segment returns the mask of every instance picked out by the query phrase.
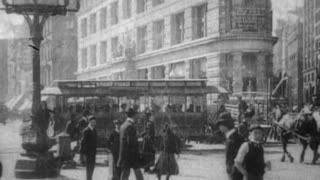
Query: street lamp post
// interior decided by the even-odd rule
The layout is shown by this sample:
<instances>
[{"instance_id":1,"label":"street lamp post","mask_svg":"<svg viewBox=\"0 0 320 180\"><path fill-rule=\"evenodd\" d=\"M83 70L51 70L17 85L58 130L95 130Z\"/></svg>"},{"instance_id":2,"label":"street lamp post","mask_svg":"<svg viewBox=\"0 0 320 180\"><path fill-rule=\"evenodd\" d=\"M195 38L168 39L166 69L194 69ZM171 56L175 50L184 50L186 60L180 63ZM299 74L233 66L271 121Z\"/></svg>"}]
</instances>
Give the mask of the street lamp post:
<instances>
[{"instance_id":1,"label":"street lamp post","mask_svg":"<svg viewBox=\"0 0 320 180\"><path fill-rule=\"evenodd\" d=\"M23 128L22 135L23 141L22 146L26 151L22 158L16 162L15 175L18 178L40 178L53 177L59 175L60 169L59 164L52 154L47 151L51 148L46 132L44 119L42 119L40 105L41 97L40 90L41 92L40 75L40 46L43 39L43 28L46 21L50 16L65 15L69 12L76 12L80 9L80 4L79 0L2 0L3 8L0 8L0 10L4 10L9 14L11 13L23 15L30 28L30 38L33 45L29 45L33 51L32 55L33 73L33 91L31 125L30 123Z\"/></svg>"}]
</instances>

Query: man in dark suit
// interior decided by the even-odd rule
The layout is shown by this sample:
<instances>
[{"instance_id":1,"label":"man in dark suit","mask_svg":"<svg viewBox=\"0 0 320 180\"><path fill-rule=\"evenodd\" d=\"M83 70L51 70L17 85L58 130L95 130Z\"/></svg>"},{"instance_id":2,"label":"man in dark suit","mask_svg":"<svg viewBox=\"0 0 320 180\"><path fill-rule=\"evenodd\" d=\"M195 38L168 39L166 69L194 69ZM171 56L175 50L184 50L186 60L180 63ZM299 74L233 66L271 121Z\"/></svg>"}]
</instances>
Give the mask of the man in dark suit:
<instances>
[{"instance_id":1,"label":"man in dark suit","mask_svg":"<svg viewBox=\"0 0 320 180\"><path fill-rule=\"evenodd\" d=\"M88 119L90 115L90 114L89 110L85 110L82 115L81 119L78 121L77 126L77 131L80 132L80 138L78 139L82 139L83 137L83 133L85 128L87 128L89 120ZM84 156L80 151L80 156L79 158L80 164L84 165L85 164L85 160Z\"/></svg>"},{"instance_id":2,"label":"man in dark suit","mask_svg":"<svg viewBox=\"0 0 320 180\"><path fill-rule=\"evenodd\" d=\"M127 118L125 122L121 125L120 130L120 149L118 163L118 167L122 168L122 171L120 180L128 180L128 178L130 174L130 170L131 168L134 170L135 174L137 180L143 180L143 176L141 171L139 168L140 164L139 151L139 147L136 132L135 120L136 121L135 117L137 113L134 109L130 109L127 113Z\"/></svg>"},{"instance_id":3,"label":"man in dark suit","mask_svg":"<svg viewBox=\"0 0 320 180\"><path fill-rule=\"evenodd\" d=\"M119 131L121 124L122 123L118 120L114 120L115 129L111 134L109 138L109 148L111 152L113 158L112 169L113 174L112 179L113 180L120 180L121 172L121 168L118 167L117 164L119 157L120 139L120 135Z\"/></svg>"},{"instance_id":4,"label":"man in dark suit","mask_svg":"<svg viewBox=\"0 0 320 180\"><path fill-rule=\"evenodd\" d=\"M80 153L82 153L85 155L86 163L86 168L87 180L92 180L92 176L94 171L96 157L97 139L97 133L95 129L96 125L96 119L93 115L88 118L89 122L88 126L83 132L83 137L81 141L81 144Z\"/></svg>"},{"instance_id":5,"label":"man in dark suit","mask_svg":"<svg viewBox=\"0 0 320 180\"><path fill-rule=\"evenodd\" d=\"M247 103L244 101L243 101L241 96L239 96L238 99L239 102L238 107L238 114L239 112L238 117L238 122L241 123L242 119L242 117L246 111L247 111L248 107Z\"/></svg>"},{"instance_id":6,"label":"man in dark suit","mask_svg":"<svg viewBox=\"0 0 320 180\"><path fill-rule=\"evenodd\" d=\"M37 122L40 127L40 129L46 133L47 130L49 126L49 121L51 114L54 114L54 112L48 108L46 101L42 101L41 103L41 107L38 111L38 122Z\"/></svg>"},{"instance_id":7,"label":"man in dark suit","mask_svg":"<svg viewBox=\"0 0 320 180\"><path fill-rule=\"evenodd\" d=\"M234 121L229 112L225 112L220 115L219 120L217 123L221 132L225 134L226 138L226 167L229 180L242 180L243 178L242 174L236 169L234 164L234 160L242 143L244 142L244 138L238 133L234 127Z\"/></svg>"}]
</instances>

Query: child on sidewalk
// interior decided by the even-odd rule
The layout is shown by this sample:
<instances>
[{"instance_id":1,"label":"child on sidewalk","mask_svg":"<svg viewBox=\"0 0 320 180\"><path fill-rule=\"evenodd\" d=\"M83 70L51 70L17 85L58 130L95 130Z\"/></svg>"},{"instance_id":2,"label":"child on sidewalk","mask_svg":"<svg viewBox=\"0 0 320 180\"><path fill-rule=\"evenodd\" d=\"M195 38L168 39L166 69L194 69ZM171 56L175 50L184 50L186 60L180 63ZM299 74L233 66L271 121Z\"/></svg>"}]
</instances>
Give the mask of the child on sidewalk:
<instances>
[{"instance_id":1,"label":"child on sidewalk","mask_svg":"<svg viewBox=\"0 0 320 180\"><path fill-rule=\"evenodd\" d=\"M244 176L244 180L263 180L263 177L265 172L265 168L268 167L269 170L271 165L269 161L266 165L264 155L264 150L262 144L263 139L264 135L264 132L262 127L258 125L252 125L250 128L250 133L249 142L246 142L242 144L235 159L235 165L238 169L243 175Z\"/></svg>"}]
</instances>

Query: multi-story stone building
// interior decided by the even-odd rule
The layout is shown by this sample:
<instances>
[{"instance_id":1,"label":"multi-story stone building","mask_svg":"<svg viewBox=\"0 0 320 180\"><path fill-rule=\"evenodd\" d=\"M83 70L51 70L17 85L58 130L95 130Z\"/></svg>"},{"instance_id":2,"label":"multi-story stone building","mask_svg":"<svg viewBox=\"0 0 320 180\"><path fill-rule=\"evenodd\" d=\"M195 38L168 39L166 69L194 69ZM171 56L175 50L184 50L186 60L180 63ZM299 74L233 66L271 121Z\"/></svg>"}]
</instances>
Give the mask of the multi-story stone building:
<instances>
[{"instance_id":1,"label":"multi-story stone building","mask_svg":"<svg viewBox=\"0 0 320 180\"><path fill-rule=\"evenodd\" d=\"M9 39L7 48L8 54L8 101L9 99L8 106L11 109L17 109L19 105L21 105L28 96L31 96L32 90L32 75L32 55L31 48L27 47L30 43L28 38L18 38L14 39Z\"/></svg>"},{"instance_id":2,"label":"multi-story stone building","mask_svg":"<svg viewBox=\"0 0 320 180\"><path fill-rule=\"evenodd\" d=\"M315 26L314 27L314 34L315 40L314 38L315 46L314 44L315 50L315 61L314 65L316 70L315 76L313 81L312 79L312 75L310 81L305 81L306 88L307 86L308 88L308 83L310 84L315 86L315 91L314 91L309 94L313 94L312 93L318 96L318 102L320 99L319 100L320 92L320 0L315 0L314 4L315 6L313 16L314 14L314 23L308 24L306 25L309 27ZM308 15L311 12L307 12ZM308 23L310 23L310 21L305 22ZM310 6L311 5L305 2L307 4ZM305 9L308 10L308 8ZM304 77L307 78L307 77L308 76Z\"/></svg>"},{"instance_id":3,"label":"multi-story stone building","mask_svg":"<svg viewBox=\"0 0 320 180\"><path fill-rule=\"evenodd\" d=\"M41 82L43 86L51 86L54 80L62 79L67 80L76 79L75 73L77 70L77 28L76 17L74 13L70 13L66 16L54 16L49 18L46 23L43 32L44 39L41 45L40 57L41 59Z\"/></svg>"},{"instance_id":4,"label":"multi-story stone building","mask_svg":"<svg viewBox=\"0 0 320 180\"><path fill-rule=\"evenodd\" d=\"M0 90L0 103L2 103L6 101L6 99L8 91L8 50L7 52L8 46L8 40L6 39L0 39L0 64L1 62L0 71L0 85L1 83Z\"/></svg>"},{"instance_id":5,"label":"multi-story stone building","mask_svg":"<svg viewBox=\"0 0 320 180\"><path fill-rule=\"evenodd\" d=\"M278 77L274 79L277 80L277 89L274 90L274 95L277 95L282 98L286 98L290 106L298 105L299 108L301 108L303 103L303 44L303 8L298 8L295 10L289 12L291 17L290 20L286 20L280 19L277 20L277 28L274 32L278 38L278 41L274 48L273 66L274 74Z\"/></svg>"},{"instance_id":6,"label":"multi-story stone building","mask_svg":"<svg viewBox=\"0 0 320 180\"><path fill-rule=\"evenodd\" d=\"M208 79L208 84L221 86L232 92L251 91L267 92L267 77L272 74L272 49L277 39L272 36L272 10L270 0L199 0L195 1L189 0L98 0L82 0L81 9L78 15L78 65L77 78L81 80L106 79L183 79L193 78L195 79L204 78Z\"/></svg>"},{"instance_id":7,"label":"multi-story stone building","mask_svg":"<svg viewBox=\"0 0 320 180\"><path fill-rule=\"evenodd\" d=\"M287 69L286 71L289 78L288 85L288 95L289 105L294 106L292 105L297 105L301 108L303 104L303 96L301 96L303 93L303 42L302 38L303 34L303 26L302 22L299 20L289 28L288 33L288 46L287 44L288 52L288 58Z\"/></svg>"},{"instance_id":8,"label":"multi-story stone building","mask_svg":"<svg viewBox=\"0 0 320 180\"><path fill-rule=\"evenodd\" d=\"M319 5L319 0L312 0L310 1L304 1L304 15L303 36L303 54L304 58L303 63L304 88L304 102L308 103L312 101L312 96L316 94L316 71L317 73L316 66L316 59L315 38L315 34L317 34L316 30L317 26L315 26L315 23L320 19L314 17L318 15L316 15L315 12L316 3L318 7Z\"/></svg>"}]
</instances>

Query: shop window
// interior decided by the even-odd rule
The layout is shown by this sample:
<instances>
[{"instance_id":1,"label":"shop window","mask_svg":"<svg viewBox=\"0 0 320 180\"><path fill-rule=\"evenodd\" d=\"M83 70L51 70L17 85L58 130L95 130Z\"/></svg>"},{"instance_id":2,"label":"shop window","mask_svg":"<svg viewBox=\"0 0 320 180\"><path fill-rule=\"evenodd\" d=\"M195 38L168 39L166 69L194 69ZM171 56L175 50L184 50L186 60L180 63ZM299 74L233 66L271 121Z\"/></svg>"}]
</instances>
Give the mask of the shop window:
<instances>
[{"instance_id":1,"label":"shop window","mask_svg":"<svg viewBox=\"0 0 320 180\"><path fill-rule=\"evenodd\" d=\"M123 7L122 5L123 9L123 17L126 19L131 17L131 1L133 0L123 0Z\"/></svg>"},{"instance_id":2,"label":"shop window","mask_svg":"<svg viewBox=\"0 0 320 180\"><path fill-rule=\"evenodd\" d=\"M107 25L107 8L102 8L100 11L100 28L101 30L106 29Z\"/></svg>"},{"instance_id":3,"label":"shop window","mask_svg":"<svg viewBox=\"0 0 320 180\"><path fill-rule=\"evenodd\" d=\"M106 63L107 61L107 41L102 41L100 47L100 62L102 63Z\"/></svg>"},{"instance_id":4,"label":"shop window","mask_svg":"<svg viewBox=\"0 0 320 180\"><path fill-rule=\"evenodd\" d=\"M164 3L164 0L152 0L153 7L154 6L156 6L161 4Z\"/></svg>"},{"instance_id":5,"label":"shop window","mask_svg":"<svg viewBox=\"0 0 320 180\"><path fill-rule=\"evenodd\" d=\"M87 67L87 48L83 48L82 50L81 48L81 64L82 66L81 65L82 69L88 68Z\"/></svg>"},{"instance_id":6,"label":"shop window","mask_svg":"<svg viewBox=\"0 0 320 180\"><path fill-rule=\"evenodd\" d=\"M172 44L179 44L183 42L184 40L184 12L177 14L172 16L171 22L172 32Z\"/></svg>"},{"instance_id":7,"label":"shop window","mask_svg":"<svg viewBox=\"0 0 320 180\"><path fill-rule=\"evenodd\" d=\"M92 14L90 16L90 32L91 34L96 33L96 13Z\"/></svg>"},{"instance_id":8,"label":"shop window","mask_svg":"<svg viewBox=\"0 0 320 180\"><path fill-rule=\"evenodd\" d=\"M159 49L163 47L164 43L164 20L160 20L160 21L153 23L153 50Z\"/></svg>"},{"instance_id":9,"label":"shop window","mask_svg":"<svg viewBox=\"0 0 320 180\"><path fill-rule=\"evenodd\" d=\"M81 37L84 38L87 36L87 19L85 18L81 20Z\"/></svg>"},{"instance_id":10,"label":"shop window","mask_svg":"<svg viewBox=\"0 0 320 180\"><path fill-rule=\"evenodd\" d=\"M164 79L165 77L165 67L163 66L160 66L152 68L152 79Z\"/></svg>"},{"instance_id":11,"label":"shop window","mask_svg":"<svg viewBox=\"0 0 320 180\"><path fill-rule=\"evenodd\" d=\"M144 12L147 10L147 0L137 0L137 14Z\"/></svg>"},{"instance_id":12,"label":"shop window","mask_svg":"<svg viewBox=\"0 0 320 180\"><path fill-rule=\"evenodd\" d=\"M140 69L142 70L138 70L138 79L148 79L148 69Z\"/></svg>"},{"instance_id":13,"label":"shop window","mask_svg":"<svg viewBox=\"0 0 320 180\"><path fill-rule=\"evenodd\" d=\"M113 37L111 40L111 44L112 54L113 58L117 58L121 56L122 52L121 47L119 43L119 38L117 37Z\"/></svg>"},{"instance_id":14,"label":"shop window","mask_svg":"<svg viewBox=\"0 0 320 180\"><path fill-rule=\"evenodd\" d=\"M138 54L141 54L145 52L146 51L147 41L147 26L142 26L144 27L138 27L137 32L137 46L138 44L137 48L138 48L137 50Z\"/></svg>"},{"instance_id":15,"label":"shop window","mask_svg":"<svg viewBox=\"0 0 320 180\"><path fill-rule=\"evenodd\" d=\"M97 50L96 45L91 45L90 48L90 55L91 65L92 67L97 65L97 61L96 50L96 48Z\"/></svg>"},{"instance_id":16,"label":"shop window","mask_svg":"<svg viewBox=\"0 0 320 180\"><path fill-rule=\"evenodd\" d=\"M205 37L207 34L207 4L202 5L198 6L192 8L192 18L193 22L192 23L193 35L193 39L196 39Z\"/></svg>"},{"instance_id":17,"label":"shop window","mask_svg":"<svg viewBox=\"0 0 320 180\"><path fill-rule=\"evenodd\" d=\"M118 2L113 2L111 5L110 9L111 13L110 11L111 15L111 25L113 25L117 24L119 19L118 18Z\"/></svg>"}]
</instances>

